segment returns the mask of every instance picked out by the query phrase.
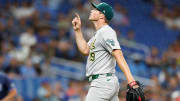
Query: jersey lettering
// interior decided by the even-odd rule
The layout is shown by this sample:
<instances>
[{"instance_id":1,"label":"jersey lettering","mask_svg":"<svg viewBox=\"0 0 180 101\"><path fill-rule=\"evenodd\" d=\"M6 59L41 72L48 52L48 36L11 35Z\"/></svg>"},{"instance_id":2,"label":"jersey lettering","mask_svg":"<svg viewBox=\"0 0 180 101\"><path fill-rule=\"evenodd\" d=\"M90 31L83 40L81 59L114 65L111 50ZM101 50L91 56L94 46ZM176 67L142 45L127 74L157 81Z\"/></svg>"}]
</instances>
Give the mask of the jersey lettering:
<instances>
[{"instance_id":1,"label":"jersey lettering","mask_svg":"<svg viewBox=\"0 0 180 101\"><path fill-rule=\"evenodd\" d=\"M95 45L94 45L96 40L96 38L91 44L90 48L91 50L95 49Z\"/></svg>"},{"instance_id":2,"label":"jersey lettering","mask_svg":"<svg viewBox=\"0 0 180 101\"><path fill-rule=\"evenodd\" d=\"M90 61L94 61L95 59L95 53L94 52L90 52ZM96 38L91 44L90 48L91 50L95 49L95 45L94 45L96 40Z\"/></svg>"}]
</instances>

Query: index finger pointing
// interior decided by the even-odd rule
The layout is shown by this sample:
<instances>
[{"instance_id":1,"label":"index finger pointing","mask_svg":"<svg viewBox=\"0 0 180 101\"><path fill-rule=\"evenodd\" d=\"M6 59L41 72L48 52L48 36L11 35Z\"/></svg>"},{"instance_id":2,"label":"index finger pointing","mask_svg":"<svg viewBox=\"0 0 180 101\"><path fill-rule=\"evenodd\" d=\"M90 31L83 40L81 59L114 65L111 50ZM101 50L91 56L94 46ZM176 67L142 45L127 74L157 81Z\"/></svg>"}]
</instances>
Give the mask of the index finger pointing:
<instances>
[{"instance_id":1,"label":"index finger pointing","mask_svg":"<svg viewBox=\"0 0 180 101\"><path fill-rule=\"evenodd\" d=\"M80 17L78 13L75 13L76 16L79 20L80 18Z\"/></svg>"}]
</instances>

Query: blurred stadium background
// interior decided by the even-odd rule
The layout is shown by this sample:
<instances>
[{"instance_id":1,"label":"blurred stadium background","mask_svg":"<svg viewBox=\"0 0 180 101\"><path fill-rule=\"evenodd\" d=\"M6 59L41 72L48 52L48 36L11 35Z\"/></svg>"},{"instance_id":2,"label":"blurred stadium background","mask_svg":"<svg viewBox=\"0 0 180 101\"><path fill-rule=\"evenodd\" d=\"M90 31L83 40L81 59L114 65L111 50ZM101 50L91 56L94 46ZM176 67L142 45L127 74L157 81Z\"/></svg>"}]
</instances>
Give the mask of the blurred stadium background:
<instances>
[{"instance_id":1,"label":"blurred stadium background","mask_svg":"<svg viewBox=\"0 0 180 101\"><path fill-rule=\"evenodd\" d=\"M75 11L80 14L82 21L82 27L86 40L90 39L93 35L94 29L88 18L90 9L91 8L87 0L0 0L0 71L6 73L14 82L18 91L18 95L15 101L83 101L88 90L88 83L85 79L85 71L86 57L82 56L78 51L75 42L71 22ZM131 70L136 79L142 81L145 87L145 91L148 101L180 101L180 0L101 0L113 5L115 15L110 25L117 31L118 39ZM120 101L125 101L126 85L125 78L119 68L116 67L118 77L121 84L119 95Z\"/></svg>"}]
</instances>

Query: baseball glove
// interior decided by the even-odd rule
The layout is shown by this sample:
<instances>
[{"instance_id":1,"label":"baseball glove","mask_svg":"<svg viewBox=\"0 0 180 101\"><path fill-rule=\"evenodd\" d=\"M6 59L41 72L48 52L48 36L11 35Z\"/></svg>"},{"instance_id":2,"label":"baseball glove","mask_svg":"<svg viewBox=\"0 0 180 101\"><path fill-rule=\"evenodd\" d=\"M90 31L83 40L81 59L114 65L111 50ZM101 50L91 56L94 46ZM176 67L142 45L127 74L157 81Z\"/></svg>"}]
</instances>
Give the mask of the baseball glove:
<instances>
[{"instance_id":1,"label":"baseball glove","mask_svg":"<svg viewBox=\"0 0 180 101\"><path fill-rule=\"evenodd\" d=\"M134 81L129 84L127 86L126 101L145 101L145 96L144 95L143 88L142 84L139 83L139 81Z\"/></svg>"}]
</instances>

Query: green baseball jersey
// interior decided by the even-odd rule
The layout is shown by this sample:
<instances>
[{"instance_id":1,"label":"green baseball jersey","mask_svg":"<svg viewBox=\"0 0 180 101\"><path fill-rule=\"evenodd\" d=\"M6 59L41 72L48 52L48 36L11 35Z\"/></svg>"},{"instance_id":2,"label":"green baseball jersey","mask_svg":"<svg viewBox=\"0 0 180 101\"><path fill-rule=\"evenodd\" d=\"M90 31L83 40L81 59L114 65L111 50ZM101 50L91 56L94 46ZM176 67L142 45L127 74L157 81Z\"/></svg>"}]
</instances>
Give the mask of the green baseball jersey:
<instances>
[{"instance_id":1,"label":"green baseball jersey","mask_svg":"<svg viewBox=\"0 0 180 101\"><path fill-rule=\"evenodd\" d=\"M113 55L111 54L114 49L120 49L119 41L118 43L116 32L108 25L106 25L100 28L100 29L96 31L95 35L89 40L88 44L90 48L90 50L87 62L86 69L86 76L88 76L96 74L115 73L116 60L115 59Z\"/></svg>"}]
</instances>

